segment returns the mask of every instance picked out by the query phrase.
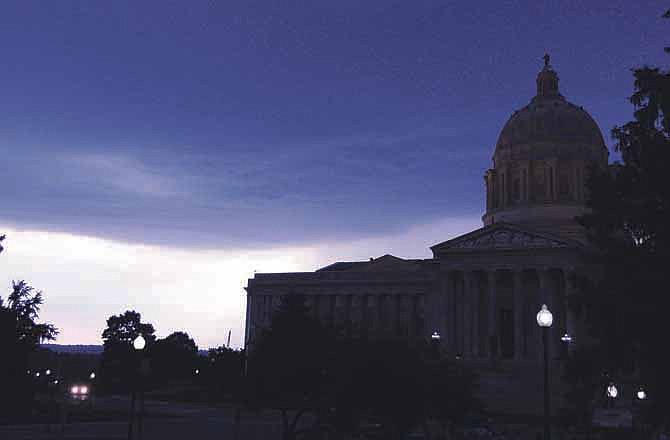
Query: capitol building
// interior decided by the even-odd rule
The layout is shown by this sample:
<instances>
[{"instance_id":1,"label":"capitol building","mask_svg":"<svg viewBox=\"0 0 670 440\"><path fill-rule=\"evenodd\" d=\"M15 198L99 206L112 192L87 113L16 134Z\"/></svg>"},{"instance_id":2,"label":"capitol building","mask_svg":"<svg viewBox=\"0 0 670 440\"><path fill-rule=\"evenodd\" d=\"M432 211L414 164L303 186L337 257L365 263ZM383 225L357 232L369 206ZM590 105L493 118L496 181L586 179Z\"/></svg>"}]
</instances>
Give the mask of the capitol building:
<instances>
[{"instance_id":1,"label":"capitol building","mask_svg":"<svg viewBox=\"0 0 670 440\"><path fill-rule=\"evenodd\" d=\"M523 372L525 367L536 367L542 356L541 332L536 322L536 312L546 303L555 316L550 335L552 358L559 357L565 343L561 338L567 333L577 345L584 337L583 318L570 306L573 298L584 293L598 270L592 261L593 251L575 218L587 212L587 176L593 168L605 169L608 165L608 152L598 125L585 109L568 101L561 93L558 76L546 55L544 66L536 77L536 94L526 106L514 112L501 130L493 152L491 168L484 173L486 201L481 228L431 246L432 259L405 259L387 255L367 261L337 262L312 272L288 273L257 273L248 281L245 344L252 345L260 330L269 327L272 313L279 305L282 295L303 294L313 315L329 326L336 326L351 335L369 338L391 336L412 340L429 339L434 332L440 335L440 344L444 353L467 362L501 372Z\"/></svg>"}]
</instances>

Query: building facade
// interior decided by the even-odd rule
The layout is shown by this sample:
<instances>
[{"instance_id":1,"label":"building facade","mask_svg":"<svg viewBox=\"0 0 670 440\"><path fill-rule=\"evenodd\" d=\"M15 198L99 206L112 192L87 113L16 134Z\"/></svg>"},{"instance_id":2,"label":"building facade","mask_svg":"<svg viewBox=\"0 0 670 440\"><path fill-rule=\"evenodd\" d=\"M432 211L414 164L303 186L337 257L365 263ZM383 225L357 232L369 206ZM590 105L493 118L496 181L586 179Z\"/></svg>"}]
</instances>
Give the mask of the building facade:
<instances>
[{"instance_id":1,"label":"building facade","mask_svg":"<svg viewBox=\"0 0 670 440\"><path fill-rule=\"evenodd\" d=\"M561 336L567 333L578 343L585 329L568 305L572 296L584 291L596 270L591 261L593 252L576 217L586 212L587 177L592 167L607 168L608 152L597 124L584 109L567 101L559 91L558 76L545 56L545 66L536 77L536 94L526 106L514 112L502 129L493 154L492 168L485 173L486 203L482 228L432 246L433 257L429 259L404 259L389 255L360 262L338 262L313 272L293 273L259 273L247 282L246 343L252 344L260 329L268 327L283 294L304 294L312 313L327 325L340 327L351 334L371 337L389 335L410 339L429 338L433 332L439 332L443 351L464 360L481 361L497 360L515 365L536 365L541 358L540 332L536 322L536 312L546 303L555 315L550 338L554 354L562 350Z\"/></svg>"}]
</instances>

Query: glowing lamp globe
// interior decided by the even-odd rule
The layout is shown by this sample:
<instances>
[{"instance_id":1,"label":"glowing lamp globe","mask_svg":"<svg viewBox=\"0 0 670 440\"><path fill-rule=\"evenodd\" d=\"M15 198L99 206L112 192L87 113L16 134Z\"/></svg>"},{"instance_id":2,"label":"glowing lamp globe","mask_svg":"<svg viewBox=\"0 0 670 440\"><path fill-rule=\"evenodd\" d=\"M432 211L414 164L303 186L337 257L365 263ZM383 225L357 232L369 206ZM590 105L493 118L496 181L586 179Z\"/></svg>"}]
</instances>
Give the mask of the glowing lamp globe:
<instances>
[{"instance_id":1,"label":"glowing lamp globe","mask_svg":"<svg viewBox=\"0 0 670 440\"><path fill-rule=\"evenodd\" d=\"M640 400L645 400L647 396L645 391L643 390L645 389L640 388L637 393L637 398Z\"/></svg>"},{"instance_id":2,"label":"glowing lamp globe","mask_svg":"<svg viewBox=\"0 0 670 440\"><path fill-rule=\"evenodd\" d=\"M607 395L608 397L613 399L617 398L618 394L618 390L614 384L610 384L607 388Z\"/></svg>"},{"instance_id":3,"label":"glowing lamp globe","mask_svg":"<svg viewBox=\"0 0 670 440\"><path fill-rule=\"evenodd\" d=\"M541 327L550 327L553 322L553 315L549 310L546 304L543 304L540 311L538 312L536 317L538 325Z\"/></svg>"},{"instance_id":4,"label":"glowing lamp globe","mask_svg":"<svg viewBox=\"0 0 670 440\"><path fill-rule=\"evenodd\" d=\"M140 351L144 349L146 345L146 341L143 337L142 335L138 335L133 342L133 345L134 349Z\"/></svg>"},{"instance_id":5,"label":"glowing lamp globe","mask_svg":"<svg viewBox=\"0 0 670 440\"><path fill-rule=\"evenodd\" d=\"M95 379L96 375L95 372L91 372L89 376L91 380Z\"/></svg>"}]
</instances>

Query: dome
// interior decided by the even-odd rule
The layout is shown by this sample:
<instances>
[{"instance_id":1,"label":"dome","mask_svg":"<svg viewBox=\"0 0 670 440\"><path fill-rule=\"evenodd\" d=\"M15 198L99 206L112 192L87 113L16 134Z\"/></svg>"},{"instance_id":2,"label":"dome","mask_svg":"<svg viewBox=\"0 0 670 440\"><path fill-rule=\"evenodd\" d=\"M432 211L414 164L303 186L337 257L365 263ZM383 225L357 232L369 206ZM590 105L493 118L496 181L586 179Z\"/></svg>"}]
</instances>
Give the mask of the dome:
<instances>
[{"instance_id":1,"label":"dome","mask_svg":"<svg viewBox=\"0 0 670 440\"><path fill-rule=\"evenodd\" d=\"M514 112L504 126L497 141L494 157L494 161L510 154L520 159L543 159L547 157L562 158L574 158L579 157L600 160L607 151L600 129L592 117L581 107L568 102L558 91L558 76L547 61L544 68L537 76L537 95L523 108Z\"/></svg>"},{"instance_id":2,"label":"dome","mask_svg":"<svg viewBox=\"0 0 670 440\"><path fill-rule=\"evenodd\" d=\"M594 120L583 108L568 102L559 90L559 78L549 63L549 56L545 54L545 65L536 78L537 92L528 105L514 112L503 128L497 141L493 158L493 167L486 171L484 178L486 187L486 210L482 218L485 226L500 222L526 225L534 229L578 239L586 237L582 228L574 219L588 212L586 183L593 166L603 168L607 166L608 154L600 129Z\"/></svg>"}]
</instances>

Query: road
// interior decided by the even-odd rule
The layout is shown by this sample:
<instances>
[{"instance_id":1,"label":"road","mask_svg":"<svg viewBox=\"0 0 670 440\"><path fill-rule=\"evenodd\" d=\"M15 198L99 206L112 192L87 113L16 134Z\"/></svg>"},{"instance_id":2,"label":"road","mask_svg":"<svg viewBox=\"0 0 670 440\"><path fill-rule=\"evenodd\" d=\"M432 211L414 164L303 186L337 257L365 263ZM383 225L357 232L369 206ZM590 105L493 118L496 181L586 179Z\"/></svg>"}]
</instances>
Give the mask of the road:
<instances>
[{"instance_id":1,"label":"road","mask_svg":"<svg viewBox=\"0 0 670 440\"><path fill-rule=\"evenodd\" d=\"M200 440L216 439L221 440L233 439L234 417L234 408L212 408L152 401L146 401L147 416L144 421L143 440L175 439ZM0 426L0 440L32 440L71 439L86 440L90 439L107 440L127 439L128 431L128 419L119 417L115 420L66 424L62 435L60 425L20 425ZM281 428L277 414L243 412L240 425L240 440L280 439ZM96 410L125 409L129 407L127 398L100 399L95 403Z\"/></svg>"}]
</instances>

